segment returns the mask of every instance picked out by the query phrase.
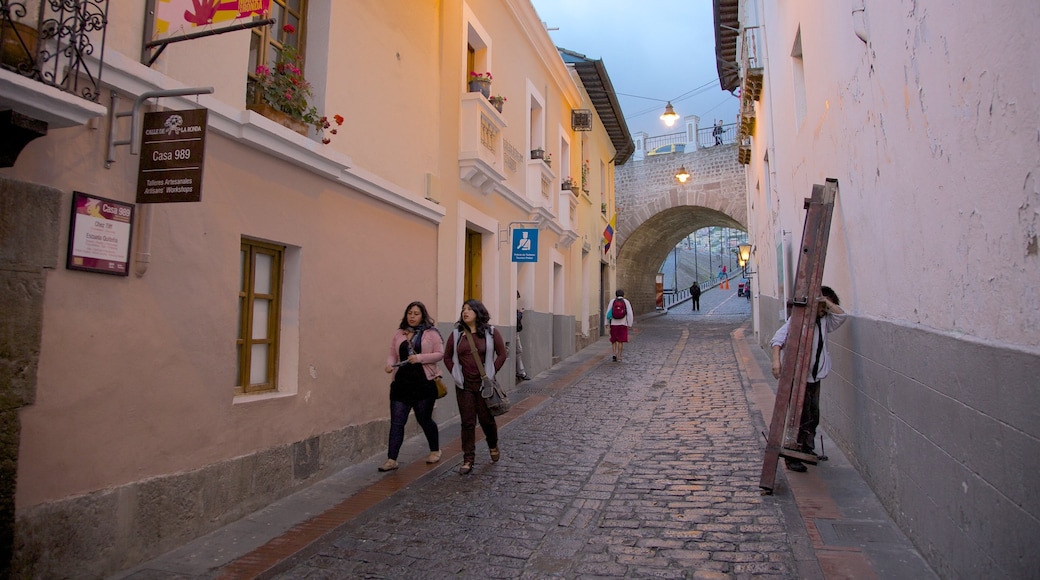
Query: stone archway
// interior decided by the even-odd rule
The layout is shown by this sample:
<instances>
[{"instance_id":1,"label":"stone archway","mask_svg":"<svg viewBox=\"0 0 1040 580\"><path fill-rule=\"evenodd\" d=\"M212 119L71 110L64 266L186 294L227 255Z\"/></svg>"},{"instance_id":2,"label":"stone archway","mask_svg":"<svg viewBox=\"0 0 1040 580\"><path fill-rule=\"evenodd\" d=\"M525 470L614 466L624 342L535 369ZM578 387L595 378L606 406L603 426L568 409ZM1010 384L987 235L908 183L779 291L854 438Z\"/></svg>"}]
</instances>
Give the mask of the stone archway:
<instances>
[{"instance_id":1,"label":"stone archway","mask_svg":"<svg viewBox=\"0 0 1040 580\"><path fill-rule=\"evenodd\" d=\"M747 230L747 214L745 166L738 162L736 144L700 149L691 153L650 157L641 161L632 161L618 168L616 174L616 196L618 208L617 236L617 287L624 289L637 315L654 310L656 303L655 279L657 271L667 255L678 242L690 233L704 227L716 226ZM681 165L692 175L686 184L679 184L674 176Z\"/></svg>"}]
</instances>

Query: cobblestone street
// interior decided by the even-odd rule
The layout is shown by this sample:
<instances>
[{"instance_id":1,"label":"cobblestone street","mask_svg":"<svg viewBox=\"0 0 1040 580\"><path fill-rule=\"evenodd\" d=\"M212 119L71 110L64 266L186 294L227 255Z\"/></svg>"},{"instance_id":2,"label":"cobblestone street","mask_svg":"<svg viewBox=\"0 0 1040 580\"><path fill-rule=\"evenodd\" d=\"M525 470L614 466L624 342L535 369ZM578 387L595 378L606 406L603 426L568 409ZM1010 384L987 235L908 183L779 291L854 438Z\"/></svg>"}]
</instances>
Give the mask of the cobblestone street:
<instances>
[{"instance_id":1,"label":"cobblestone street","mask_svg":"<svg viewBox=\"0 0 1040 580\"><path fill-rule=\"evenodd\" d=\"M762 495L757 485L761 466L761 439L738 373L730 334L746 317L747 303L742 299L729 305L702 305L703 315L688 314L680 305L669 315L648 318L638 323L620 364L604 357L578 380L501 430L502 461L492 465L485 445L478 444L478 462L472 475L457 474L458 457L434 477L414 484L386 504L335 532L315 554L283 573L280 579L357 577L422 578L455 576L510 578L554 576L696 578L743 576L795 577L795 558L779 497Z\"/></svg>"},{"instance_id":2,"label":"cobblestone street","mask_svg":"<svg viewBox=\"0 0 1040 580\"><path fill-rule=\"evenodd\" d=\"M375 470L385 457L378 455L200 539L116 577L125 580L419 578L789 578L831 580L847 578L929 579L936 578L838 449L831 452L831 460L799 475L779 471L774 495L763 495L758 487L764 447L765 416L771 414L775 382L768 378L768 354L747 340L750 303L733 291L711 290L701 298L701 312L690 312L689 301L638 319L621 362L611 362L609 341L602 339L511 392L515 407L498 419L502 460L492 464L484 441L478 441L476 467L471 475L458 475L461 458L458 420L441 425L442 462L425 465L426 443L421 435L407 439L401 455L401 469L384 474Z\"/></svg>"}]
</instances>

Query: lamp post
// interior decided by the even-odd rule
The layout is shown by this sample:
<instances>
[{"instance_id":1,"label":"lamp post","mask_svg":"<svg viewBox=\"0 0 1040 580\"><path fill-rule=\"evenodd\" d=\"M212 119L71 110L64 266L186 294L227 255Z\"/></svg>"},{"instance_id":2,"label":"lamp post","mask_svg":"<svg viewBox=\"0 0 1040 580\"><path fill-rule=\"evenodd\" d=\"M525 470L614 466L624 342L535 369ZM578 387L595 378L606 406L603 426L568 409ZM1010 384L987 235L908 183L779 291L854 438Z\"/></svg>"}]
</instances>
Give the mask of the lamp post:
<instances>
[{"instance_id":1,"label":"lamp post","mask_svg":"<svg viewBox=\"0 0 1040 580\"><path fill-rule=\"evenodd\" d=\"M678 263L677 260L677 255L678 245L673 248L673 295L678 295L677 274Z\"/></svg>"}]
</instances>

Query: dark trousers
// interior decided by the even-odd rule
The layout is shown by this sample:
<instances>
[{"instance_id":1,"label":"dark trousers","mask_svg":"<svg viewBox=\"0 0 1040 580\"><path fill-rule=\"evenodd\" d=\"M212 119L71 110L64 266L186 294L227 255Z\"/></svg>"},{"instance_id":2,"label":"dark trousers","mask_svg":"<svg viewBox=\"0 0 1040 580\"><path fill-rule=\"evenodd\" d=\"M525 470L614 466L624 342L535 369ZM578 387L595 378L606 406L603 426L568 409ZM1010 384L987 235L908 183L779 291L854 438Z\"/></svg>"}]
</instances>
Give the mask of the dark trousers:
<instances>
[{"instance_id":1,"label":"dark trousers","mask_svg":"<svg viewBox=\"0 0 1040 580\"><path fill-rule=\"evenodd\" d=\"M497 424L494 417L487 408L486 402L480 393L480 383L471 383L467 381L463 390L456 389L456 397L460 415L461 433L461 443L465 462L473 463L475 459L475 447L476 439L475 432L476 424L479 423L484 434L489 448L496 448L498 444Z\"/></svg>"},{"instance_id":2,"label":"dark trousers","mask_svg":"<svg viewBox=\"0 0 1040 580\"><path fill-rule=\"evenodd\" d=\"M405 429L409 414L413 409L417 421L423 430L428 442L430 451L439 451L439 434L438 427L432 416L436 399L432 397L412 404L405 402L390 400L391 424L389 436L388 459L397 460L404 439Z\"/></svg>"},{"instance_id":3,"label":"dark trousers","mask_svg":"<svg viewBox=\"0 0 1040 580\"><path fill-rule=\"evenodd\" d=\"M821 382L811 382L806 384L801 416L801 420L797 438L797 441L802 451L813 451L816 431L820 421L820 402Z\"/></svg>"},{"instance_id":4,"label":"dark trousers","mask_svg":"<svg viewBox=\"0 0 1040 580\"><path fill-rule=\"evenodd\" d=\"M699 311L700 307L699 296L697 297L691 297L693 311Z\"/></svg>"}]
</instances>

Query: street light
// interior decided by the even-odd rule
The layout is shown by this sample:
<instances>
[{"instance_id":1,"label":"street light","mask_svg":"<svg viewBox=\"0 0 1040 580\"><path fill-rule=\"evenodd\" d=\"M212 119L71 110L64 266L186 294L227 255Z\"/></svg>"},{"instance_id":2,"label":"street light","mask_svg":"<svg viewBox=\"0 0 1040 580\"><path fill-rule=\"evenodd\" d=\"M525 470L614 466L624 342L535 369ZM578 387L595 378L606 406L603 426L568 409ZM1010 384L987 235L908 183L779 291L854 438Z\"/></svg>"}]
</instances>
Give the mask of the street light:
<instances>
[{"instance_id":1,"label":"street light","mask_svg":"<svg viewBox=\"0 0 1040 580\"><path fill-rule=\"evenodd\" d=\"M749 272L747 268L753 248L751 244L746 243L738 245L738 257L740 264L743 269L744 277L748 278L756 272Z\"/></svg>"},{"instance_id":2,"label":"street light","mask_svg":"<svg viewBox=\"0 0 1040 580\"><path fill-rule=\"evenodd\" d=\"M675 176L678 181L682 184L685 184L686 182L691 176L690 174L682 164L678 172Z\"/></svg>"},{"instance_id":3,"label":"street light","mask_svg":"<svg viewBox=\"0 0 1040 580\"><path fill-rule=\"evenodd\" d=\"M664 121L667 126L671 128L679 118L679 116L674 110L672 103L668 100L665 111L659 118Z\"/></svg>"}]
</instances>

